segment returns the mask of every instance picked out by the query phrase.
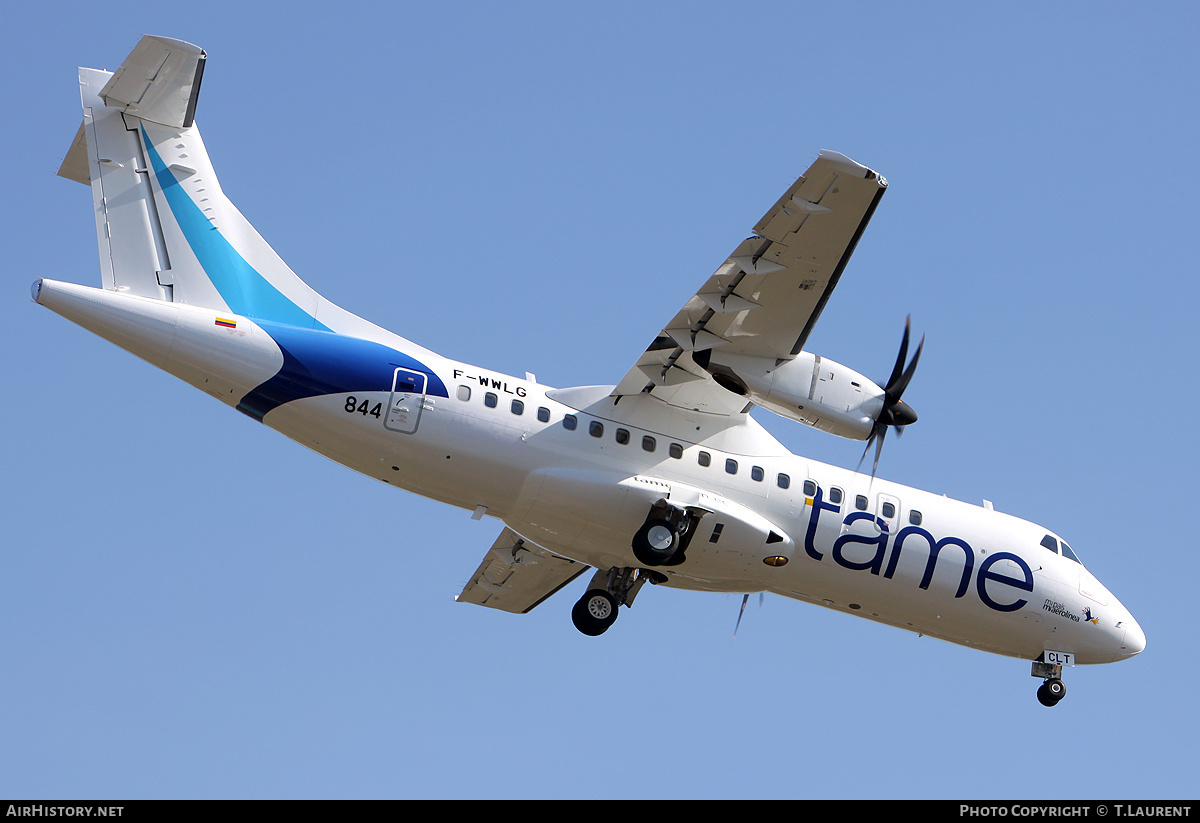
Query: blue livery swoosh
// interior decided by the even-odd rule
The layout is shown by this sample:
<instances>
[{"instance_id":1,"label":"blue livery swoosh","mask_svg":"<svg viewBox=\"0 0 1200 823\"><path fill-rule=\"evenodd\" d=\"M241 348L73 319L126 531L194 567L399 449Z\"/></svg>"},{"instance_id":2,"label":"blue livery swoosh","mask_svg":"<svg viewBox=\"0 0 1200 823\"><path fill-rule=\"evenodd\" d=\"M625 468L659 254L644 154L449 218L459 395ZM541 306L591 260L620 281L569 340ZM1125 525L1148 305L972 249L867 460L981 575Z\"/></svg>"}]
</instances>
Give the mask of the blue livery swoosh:
<instances>
[{"instance_id":1,"label":"blue livery swoosh","mask_svg":"<svg viewBox=\"0 0 1200 823\"><path fill-rule=\"evenodd\" d=\"M371 391L392 391L394 370L399 367L426 374L426 394L448 398L446 386L429 367L408 355L379 343L333 333L259 320L258 324L273 338L283 354L284 362L278 373L244 396L236 408L261 421L269 411L293 400L330 394Z\"/></svg>"}]
</instances>

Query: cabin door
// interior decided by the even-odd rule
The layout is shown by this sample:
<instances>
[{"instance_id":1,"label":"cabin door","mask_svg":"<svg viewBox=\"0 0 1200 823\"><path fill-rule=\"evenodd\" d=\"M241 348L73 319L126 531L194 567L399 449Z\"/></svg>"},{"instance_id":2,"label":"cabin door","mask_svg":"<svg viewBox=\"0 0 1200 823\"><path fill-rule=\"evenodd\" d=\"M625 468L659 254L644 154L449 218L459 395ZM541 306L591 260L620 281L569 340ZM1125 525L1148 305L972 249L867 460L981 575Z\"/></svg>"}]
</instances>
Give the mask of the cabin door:
<instances>
[{"instance_id":1,"label":"cabin door","mask_svg":"<svg viewBox=\"0 0 1200 823\"><path fill-rule=\"evenodd\" d=\"M397 366L394 373L393 385L387 413L384 422L385 427L396 432L411 434L416 431L424 405L427 381L426 374Z\"/></svg>"}]
</instances>

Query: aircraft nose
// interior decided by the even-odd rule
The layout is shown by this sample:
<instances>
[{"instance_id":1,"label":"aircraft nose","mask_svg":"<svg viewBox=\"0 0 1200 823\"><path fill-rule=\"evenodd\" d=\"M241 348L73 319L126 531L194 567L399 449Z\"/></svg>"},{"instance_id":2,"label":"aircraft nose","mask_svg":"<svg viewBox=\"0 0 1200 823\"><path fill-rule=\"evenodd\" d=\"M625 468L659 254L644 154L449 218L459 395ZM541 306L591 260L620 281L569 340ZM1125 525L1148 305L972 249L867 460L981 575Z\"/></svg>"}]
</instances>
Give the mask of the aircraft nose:
<instances>
[{"instance_id":1,"label":"aircraft nose","mask_svg":"<svg viewBox=\"0 0 1200 823\"><path fill-rule=\"evenodd\" d=\"M1137 622L1130 617L1126 626L1120 652L1121 659L1132 657L1143 651L1146 645L1145 633Z\"/></svg>"}]
</instances>

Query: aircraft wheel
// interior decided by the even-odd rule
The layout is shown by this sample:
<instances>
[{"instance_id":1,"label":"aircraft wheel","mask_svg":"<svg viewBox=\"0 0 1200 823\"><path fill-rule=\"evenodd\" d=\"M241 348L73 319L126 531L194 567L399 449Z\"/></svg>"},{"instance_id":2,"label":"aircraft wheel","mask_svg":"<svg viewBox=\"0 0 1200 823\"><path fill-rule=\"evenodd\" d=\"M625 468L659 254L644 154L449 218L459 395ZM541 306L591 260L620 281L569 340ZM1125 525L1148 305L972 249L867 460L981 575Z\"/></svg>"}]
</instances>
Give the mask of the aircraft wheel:
<instances>
[{"instance_id":1,"label":"aircraft wheel","mask_svg":"<svg viewBox=\"0 0 1200 823\"><path fill-rule=\"evenodd\" d=\"M633 552L638 561L648 566L660 566L670 561L678 549L680 541L679 533L668 521L659 519L649 519L638 531L633 538L632 545Z\"/></svg>"},{"instance_id":2,"label":"aircraft wheel","mask_svg":"<svg viewBox=\"0 0 1200 823\"><path fill-rule=\"evenodd\" d=\"M582 633L589 636L597 636L605 632L616 620L618 606L614 597L608 592L602 589L593 589L585 593L572 609L572 620L576 628Z\"/></svg>"},{"instance_id":3,"label":"aircraft wheel","mask_svg":"<svg viewBox=\"0 0 1200 823\"><path fill-rule=\"evenodd\" d=\"M1037 692L1038 700L1045 706L1050 707L1056 705L1066 694L1065 684L1057 678L1053 678L1043 683L1039 688Z\"/></svg>"}]
</instances>

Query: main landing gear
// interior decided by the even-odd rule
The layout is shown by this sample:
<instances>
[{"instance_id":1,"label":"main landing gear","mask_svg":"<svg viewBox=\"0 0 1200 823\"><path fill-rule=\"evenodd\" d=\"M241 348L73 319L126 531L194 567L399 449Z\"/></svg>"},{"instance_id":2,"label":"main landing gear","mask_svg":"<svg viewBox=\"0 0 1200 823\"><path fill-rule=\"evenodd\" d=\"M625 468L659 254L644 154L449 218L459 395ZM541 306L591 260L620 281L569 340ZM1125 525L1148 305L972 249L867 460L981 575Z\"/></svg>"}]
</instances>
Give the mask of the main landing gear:
<instances>
[{"instance_id":1,"label":"main landing gear","mask_svg":"<svg viewBox=\"0 0 1200 823\"><path fill-rule=\"evenodd\" d=\"M635 557L642 565L650 567L682 564L685 559L684 553L691 539L702 512L677 508L668 504L666 500L660 500L651 509L645 522L633 537L631 547Z\"/></svg>"},{"instance_id":2,"label":"main landing gear","mask_svg":"<svg viewBox=\"0 0 1200 823\"><path fill-rule=\"evenodd\" d=\"M1045 680L1037 690L1037 698L1043 706L1052 707L1065 697L1066 688L1061 678L1063 666L1039 661L1033 661L1031 675L1035 677L1040 677Z\"/></svg>"},{"instance_id":3,"label":"main landing gear","mask_svg":"<svg viewBox=\"0 0 1200 823\"><path fill-rule=\"evenodd\" d=\"M631 606L637 593L647 580L661 582L655 578L656 573L628 567L614 567L607 570L597 570L589 584L587 591L572 609L572 620L576 628L582 633L589 636L597 636L605 632L617 619L619 605Z\"/></svg>"},{"instance_id":4,"label":"main landing gear","mask_svg":"<svg viewBox=\"0 0 1200 823\"><path fill-rule=\"evenodd\" d=\"M631 606L636 593L647 580L656 584L667 581L665 575L647 568L613 567L606 571L597 569L584 595L572 608L572 619L575 626L584 635L596 636L605 632L616 621L619 605ZM674 508L664 499L652 506L646 520L634 535L631 545L634 556L641 565L650 567L679 565L685 561L684 553L703 511Z\"/></svg>"},{"instance_id":5,"label":"main landing gear","mask_svg":"<svg viewBox=\"0 0 1200 823\"><path fill-rule=\"evenodd\" d=\"M582 633L589 636L598 636L607 630L615 621L618 615L618 604L616 598L604 589L589 589L572 609L572 620L576 628Z\"/></svg>"}]
</instances>

